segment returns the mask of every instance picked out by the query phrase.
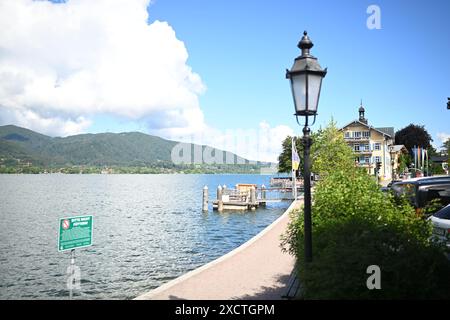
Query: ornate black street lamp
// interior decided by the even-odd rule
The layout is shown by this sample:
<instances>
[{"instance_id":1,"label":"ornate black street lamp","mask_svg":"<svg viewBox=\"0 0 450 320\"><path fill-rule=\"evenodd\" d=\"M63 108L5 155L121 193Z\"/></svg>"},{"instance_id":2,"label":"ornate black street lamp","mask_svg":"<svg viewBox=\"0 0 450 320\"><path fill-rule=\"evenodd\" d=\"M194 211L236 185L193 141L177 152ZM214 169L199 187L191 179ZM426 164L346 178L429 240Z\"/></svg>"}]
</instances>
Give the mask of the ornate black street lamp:
<instances>
[{"instance_id":1,"label":"ornate black street lamp","mask_svg":"<svg viewBox=\"0 0 450 320\"><path fill-rule=\"evenodd\" d=\"M304 180L304 222L305 244L305 262L312 262L312 234L311 211L311 188L310 157L310 148L312 141L310 136L309 117L313 115L313 125L316 118L322 80L327 73L327 69L322 69L315 57L310 54L310 50L313 46L312 42L305 31L301 40L297 45L301 50L301 55L295 59L294 64L291 70L286 70L286 78L290 80L295 109L295 115L299 126L298 116L305 116L302 141L304 145L304 166L303 170Z\"/></svg>"}]
</instances>

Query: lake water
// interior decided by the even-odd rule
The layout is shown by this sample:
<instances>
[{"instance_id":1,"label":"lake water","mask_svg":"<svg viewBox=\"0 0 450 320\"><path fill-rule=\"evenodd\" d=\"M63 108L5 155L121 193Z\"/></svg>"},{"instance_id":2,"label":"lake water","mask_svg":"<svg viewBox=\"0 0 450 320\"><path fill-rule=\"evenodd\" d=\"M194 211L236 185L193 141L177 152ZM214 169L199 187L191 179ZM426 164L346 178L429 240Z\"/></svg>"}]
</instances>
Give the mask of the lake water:
<instances>
[{"instance_id":1,"label":"lake water","mask_svg":"<svg viewBox=\"0 0 450 320\"><path fill-rule=\"evenodd\" d=\"M237 183L253 183L269 185L270 176L257 175L77 175L50 174L46 175L0 175L0 299L68 299L66 270L70 262L70 251L58 253L57 246L59 218L78 215L94 215L94 246L76 250L76 265L81 269L81 290L74 291L74 299L131 299L204 264L234 249L254 236L281 215L289 204L285 202L270 204L267 208L254 211L217 213L210 207L208 214L201 211L202 187L208 185L211 198L215 196L217 185L233 186Z\"/></svg>"}]
</instances>

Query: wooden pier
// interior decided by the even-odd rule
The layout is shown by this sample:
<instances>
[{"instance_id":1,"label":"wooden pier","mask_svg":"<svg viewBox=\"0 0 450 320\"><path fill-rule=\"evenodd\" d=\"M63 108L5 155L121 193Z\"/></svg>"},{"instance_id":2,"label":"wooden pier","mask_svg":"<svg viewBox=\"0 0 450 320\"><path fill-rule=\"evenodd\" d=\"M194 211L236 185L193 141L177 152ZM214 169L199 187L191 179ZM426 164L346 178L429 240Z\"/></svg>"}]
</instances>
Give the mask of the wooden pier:
<instances>
[{"instance_id":1,"label":"wooden pier","mask_svg":"<svg viewBox=\"0 0 450 320\"><path fill-rule=\"evenodd\" d=\"M228 188L225 186L217 186L217 192L216 199L212 201L213 210L216 210L220 212L224 210L254 210L260 206L264 206L268 203L279 202L285 200L293 200L292 191L292 187L272 187L268 188L263 185L259 187L255 184L238 184L233 188ZM203 189L203 211L208 211L208 188L206 185ZM303 186L297 186L297 190L301 192L303 191Z\"/></svg>"}]
</instances>

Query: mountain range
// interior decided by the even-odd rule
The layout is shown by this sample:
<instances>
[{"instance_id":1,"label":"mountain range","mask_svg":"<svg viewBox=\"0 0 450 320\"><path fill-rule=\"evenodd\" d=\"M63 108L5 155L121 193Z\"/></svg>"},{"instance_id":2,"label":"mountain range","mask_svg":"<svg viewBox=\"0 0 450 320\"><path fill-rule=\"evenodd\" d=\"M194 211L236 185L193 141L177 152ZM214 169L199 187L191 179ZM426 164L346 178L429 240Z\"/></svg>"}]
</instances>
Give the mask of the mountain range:
<instances>
[{"instance_id":1,"label":"mountain range","mask_svg":"<svg viewBox=\"0 0 450 320\"><path fill-rule=\"evenodd\" d=\"M171 151L179 142L164 139L159 137L137 132L115 133L82 134L65 137L52 137L24 128L13 125L0 126L0 160L13 159L31 163L38 166L129 166L156 166L173 165L171 158ZM228 159L231 157L239 163L249 163L249 161L229 152ZM223 151L218 149L213 149L213 153ZM202 145L201 147L204 151L207 146Z\"/></svg>"}]
</instances>

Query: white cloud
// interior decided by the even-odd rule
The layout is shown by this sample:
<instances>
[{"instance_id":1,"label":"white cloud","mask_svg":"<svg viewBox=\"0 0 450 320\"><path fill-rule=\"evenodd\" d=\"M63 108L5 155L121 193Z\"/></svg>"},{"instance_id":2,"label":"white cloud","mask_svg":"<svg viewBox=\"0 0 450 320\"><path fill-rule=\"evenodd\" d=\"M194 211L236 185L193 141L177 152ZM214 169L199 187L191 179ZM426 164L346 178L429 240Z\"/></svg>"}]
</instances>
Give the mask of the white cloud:
<instances>
[{"instance_id":1,"label":"white cloud","mask_svg":"<svg viewBox=\"0 0 450 320\"><path fill-rule=\"evenodd\" d=\"M147 120L154 130L165 129L187 134L205 127L203 114L199 106L198 97L206 89L199 76L187 64L188 53L183 42L177 39L174 31L168 23L157 21L147 25L147 7L149 0L73 0L57 4L45 1L18 0L12 1L0 0L0 82L0 122L11 121L48 134L65 135L84 131L89 125L89 118L97 114L113 114L133 120Z\"/></svg>"},{"instance_id":2,"label":"white cloud","mask_svg":"<svg viewBox=\"0 0 450 320\"><path fill-rule=\"evenodd\" d=\"M91 125L91 121L82 116L79 116L73 119L66 119L58 116L44 117L34 111L25 109L11 110L5 110L1 111L2 120L6 123L13 123L19 126L33 129L40 133L49 133L56 132L62 136L67 136L77 134L84 131Z\"/></svg>"},{"instance_id":3,"label":"white cloud","mask_svg":"<svg viewBox=\"0 0 450 320\"><path fill-rule=\"evenodd\" d=\"M438 147L440 148L443 144L444 143L449 139L450 139L450 133L446 133L440 132L442 133L437 133L437 136L441 143L440 143Z\"/></svg>"},{"instance_id":4,"label":"white cloud","mask_svg":"<svg viewBox=\"0 0 450 320\"><path fill-rule=\"evenodd\" d=\"M72 0L57 4L46 1L18 0L0 0L0 87L0 124L14 123L46 134L67 136L87 131L95 115L109 114L131 122L146 123L150 133L176 140L205 144L236 153L250 160L276 161L284 138L293 134L293 129L283 125L272 127L265 121L259 123L258 129L237 129L221 131L205 124L198 97L206 90L202 80L187 64L188 52L183 42L177 39L175 32L167 22L156 21L148 25L147 7L150 0Z\"/></svg>"}]
</instances>

